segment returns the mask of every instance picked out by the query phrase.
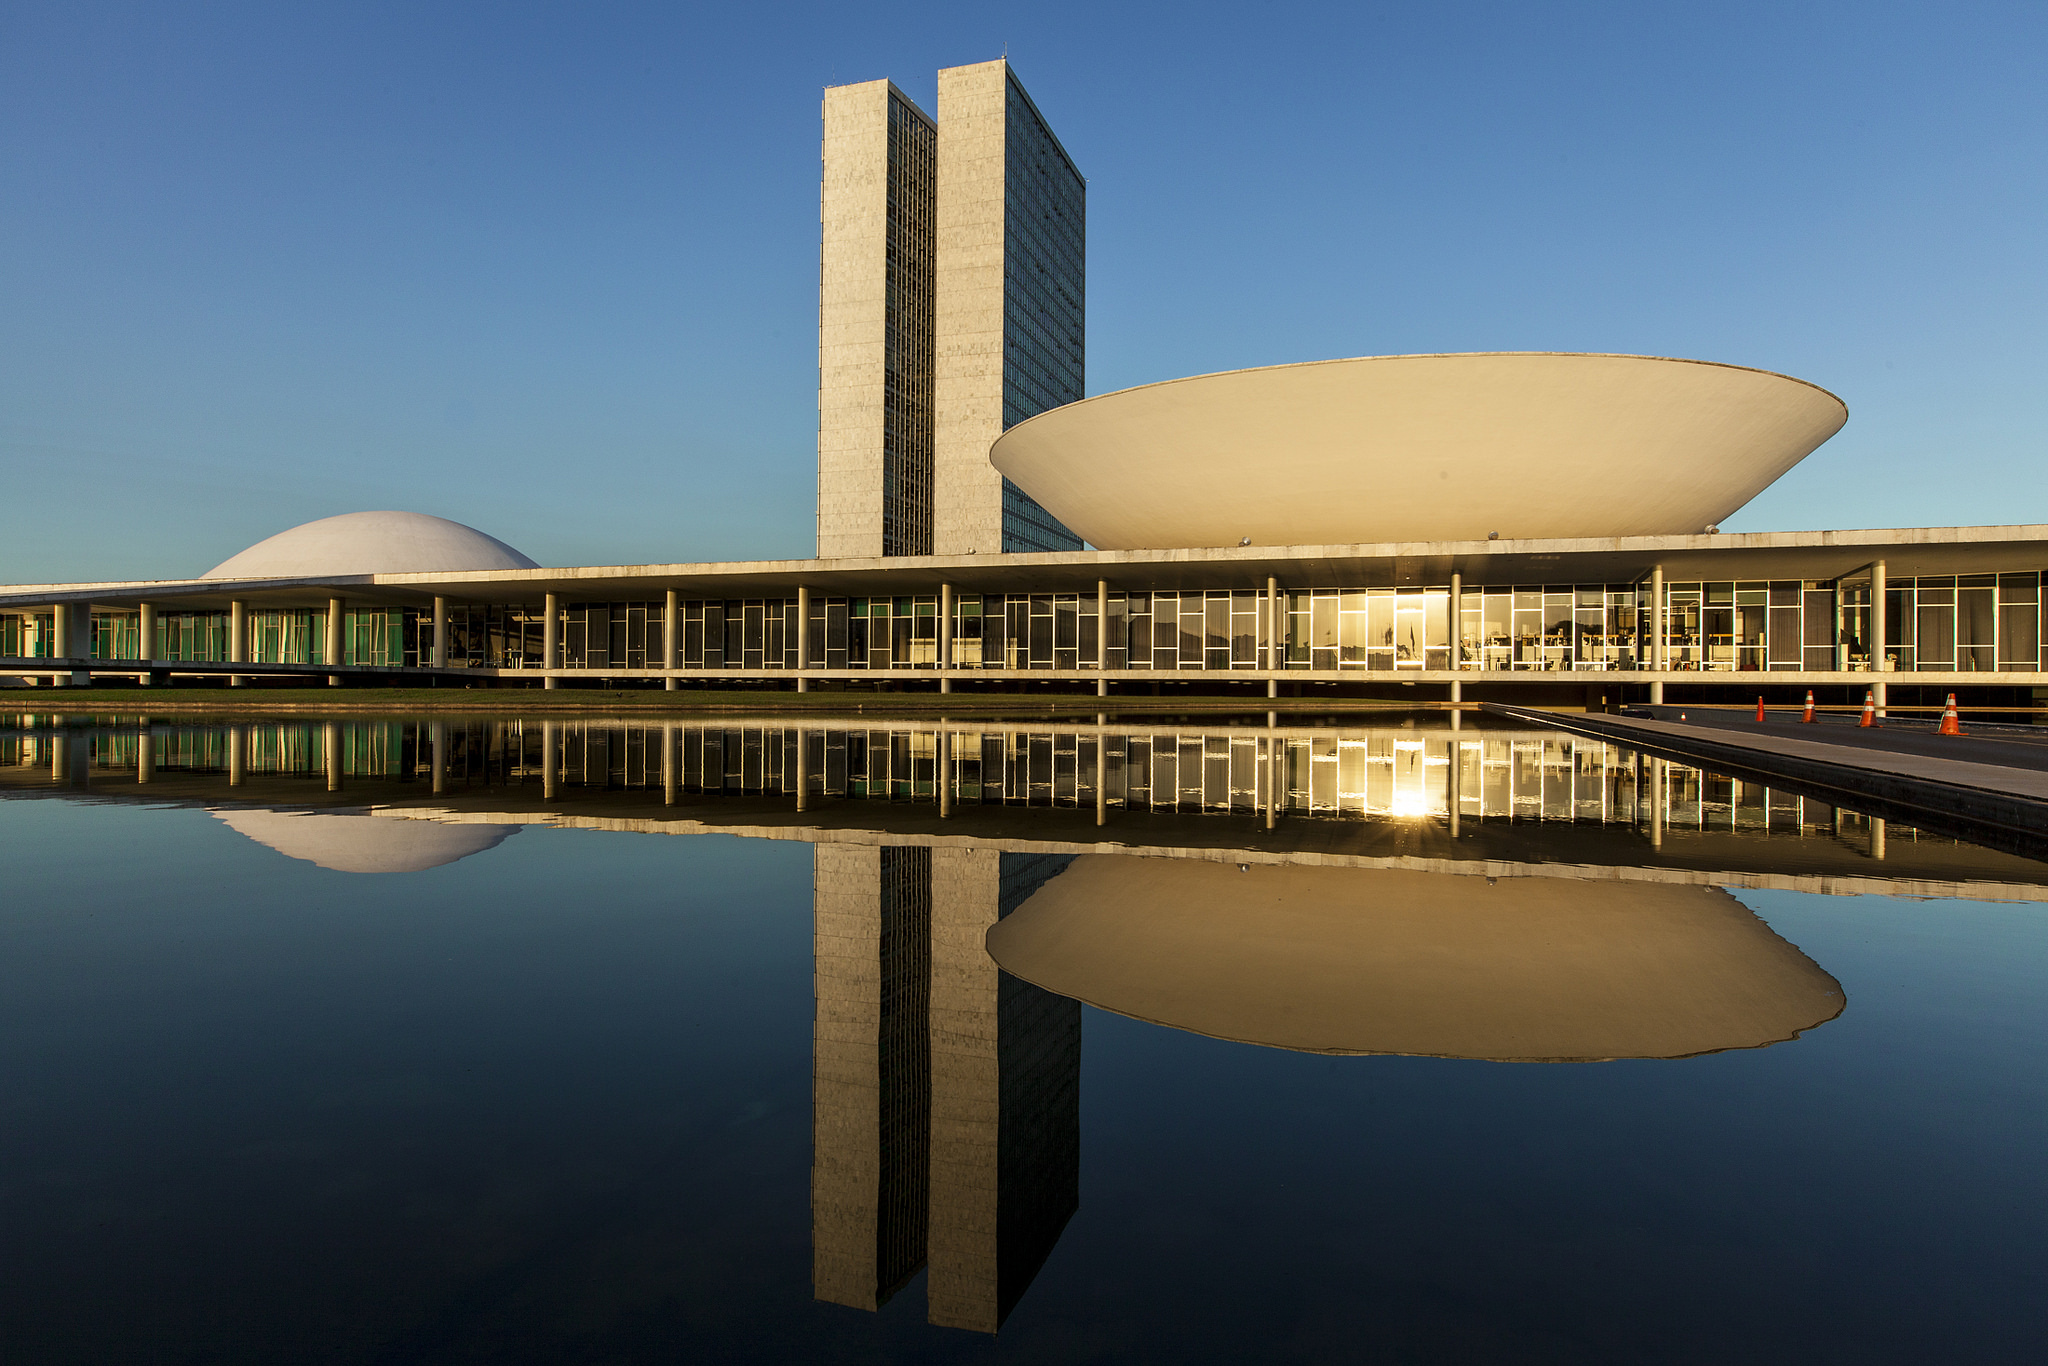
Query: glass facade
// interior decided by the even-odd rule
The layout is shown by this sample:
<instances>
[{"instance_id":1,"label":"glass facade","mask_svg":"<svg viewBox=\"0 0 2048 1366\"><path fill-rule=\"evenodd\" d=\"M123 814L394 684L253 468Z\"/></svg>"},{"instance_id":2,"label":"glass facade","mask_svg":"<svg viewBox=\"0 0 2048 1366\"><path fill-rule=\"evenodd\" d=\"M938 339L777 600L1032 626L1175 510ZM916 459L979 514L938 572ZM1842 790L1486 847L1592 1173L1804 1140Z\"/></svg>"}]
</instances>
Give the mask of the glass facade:
<instances>
[{"instance_id":1,"label":"glass facade","mask_svg":"<svg viewBox=\"0 0 2048 1366\"><path fill-rule=\"evenodd\" d=\"M957 593L951 626L953 668L996 671L1292 672L1391 676L1449 670L1525 673L1639 671L1653 666L1648 583L1468 586L1452 623L1449 587L1302 587L1277 594L1274 633L1265 629L1266 595L1254 590L1117 591L1108 595L1106 620L1092 592ZM1891 579L1882 663L1874 658L1869 584L1755 580L1666 582L1663 614L1666 669L1678 672L2040 672L2044 667L2039 572ZM798 598L680 599L674 668L729 672L936 670L940 662L939 596L811 596L808 660L799 660ZM558 668L616 671L664 668L664 600L564 604L558 611ZM511 669L543 667L544 611L540 604L448 604L448 666ZM342 664L395 667L431 663L433 614L426 608L380 607L345 613ZM323 664L325 611L249 611L247 662ZM230 629L226 612L160 612L153 657L168 662L228 662ZM0 654L14 658L49 657L54 621L48 613L0 613ZM137 612L93 613L93 658L139 659Z\"/></svg>"},{"instance_id":2,"label":"glass facade","mask_svg":"<svg viewBox=\"0 0 2048 1366\"><path fill-rule=\"evenodd\" d=\"M892 88L888 99L886 316L884 332L883 463L883 555L930 555L933 547L933 336L935 285L935 202L937 134L933 123Z\"/></svg>"},{"instance_id":3,"label":"glass facade","mask_svg":"<svg viewBox=\"0 0 2048 1366\"><path fill-rule=\"evenodd\" d=\"M242 774L426 781L434 777L436 731L444 783L513 788L553 781L568 790L747 796L815 796L881 802L936 802L941 781L955 807L1095 808L1184 815L1251 816L1273 805L1289 817L1336 820L1447 819L1455 810L1463 822L1644 826L1654 806L1662 829L1833 835L1860 816L1768 786L1673 762L1649 763L1627 748L1550 732L1344 728L1315 733L1237 730L897 726L804 728L780 724L688 725L460 720L435 723L376 719L338 723L288 722L240 725ZM226 774L231 761L227 726L151 727L154 773ZM0 739L0 767L48 775L67 731L18 716ZM136 731L103 730L80 736L88 769L134 772L141 749Z\"/></svg>"},{"instance_id":4,"label":"glass facade","mask_svg":"<svg viewBox=\"0 0 2048 1366\"><path fill-rule=\"evenodd\" d=\"M1005 188L1003 430L1048 409L1077 401L1085 396L1085 181L1013 74L1007 80ZM1005 553L1079 550L1081 540L1007 478L1002 483L1002 549Z\"/></svg>"}]
</instances>

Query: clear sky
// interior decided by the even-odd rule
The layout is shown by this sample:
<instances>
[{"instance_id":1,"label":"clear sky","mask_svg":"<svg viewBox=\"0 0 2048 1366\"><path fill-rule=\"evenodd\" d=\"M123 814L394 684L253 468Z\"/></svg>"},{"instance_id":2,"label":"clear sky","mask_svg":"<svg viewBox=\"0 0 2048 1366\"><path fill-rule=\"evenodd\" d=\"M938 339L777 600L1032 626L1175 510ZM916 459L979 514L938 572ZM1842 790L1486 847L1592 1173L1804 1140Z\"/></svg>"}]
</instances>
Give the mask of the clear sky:
<instances>
[{"instance_id":1,"label":"clear sky","mask_svg":"<svg viewBox=\"0 0 2048 1366\"><path fill-rule=\"evenodd\" d=\"M818 112L822 86L888 76L930 110L938 67L1008 56L1089 180L1089 391L1258 364L1366 354L1521 349L1637 352L1741 363L1810 378L1848 402L1847 429L1726 525L1732 530L2048 521L2048 5L1760 4L930 5L112 4L3 0L0 45L0 582L188 575L285 526L344 511L404 507L473 523L552 565L809 555L813 539Z\"/></svg>"}]
</instances>

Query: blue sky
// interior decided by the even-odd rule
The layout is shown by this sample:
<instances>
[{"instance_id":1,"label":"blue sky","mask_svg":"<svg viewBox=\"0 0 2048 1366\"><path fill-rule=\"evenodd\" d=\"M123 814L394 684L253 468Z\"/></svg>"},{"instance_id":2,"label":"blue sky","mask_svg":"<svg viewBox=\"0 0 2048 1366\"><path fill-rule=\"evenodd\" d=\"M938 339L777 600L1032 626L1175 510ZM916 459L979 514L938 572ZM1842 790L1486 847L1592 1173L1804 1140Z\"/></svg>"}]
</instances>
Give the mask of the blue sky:
<instances>
[{"instance_id":1,"label":"blue sky","mask_svg":"<svg viewBox=\"0 0 2048 1366\"><path fill-rule=\"evenodd\" d=\"M553 564L805 555L813 548L818 98L823 85L889 76L929 109L938 67L1008 55L1089 179L1089 392L1249 365L1362 354L1513 349L1645 352L1781 369L1834 390L1852 410L1846 430L1727 524L1729 530L2048 521L2048 6L2016 5L1000 5L45 4L6 0L0 42L0 581L187 575L285 526L348 510L406 507L468 521Z\"/></svg>"}]
</instances>

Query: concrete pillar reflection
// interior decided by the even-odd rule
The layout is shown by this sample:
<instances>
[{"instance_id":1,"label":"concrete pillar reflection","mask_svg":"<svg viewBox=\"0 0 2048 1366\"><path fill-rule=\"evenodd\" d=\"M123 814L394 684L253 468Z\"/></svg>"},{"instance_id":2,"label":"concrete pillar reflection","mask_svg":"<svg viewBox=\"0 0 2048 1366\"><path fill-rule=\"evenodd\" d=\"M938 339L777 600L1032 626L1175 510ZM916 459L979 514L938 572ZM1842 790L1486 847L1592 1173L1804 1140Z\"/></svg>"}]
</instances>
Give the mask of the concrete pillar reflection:
<instances>
[{"instance_id":1,"label":"concrete pillar reflection","mask_svg":"<svg viewBox=\"0 0 2048 1366\"><path fill-rule=\"evenodd\" d=\"M60 729L52 734L50 743L51 765L50 777L54 783L64 783L68 781L70 773L71 738Z\"/></svg>"},{"instance_id":2,"label":"concrete pillar reflection","mask_svg":"<svg viewBox=\"0 0 2048 1366\"><path fill-rule=\"evenodd\" d=\"M228 780L231 787L243 785L245 777L245 732L243 726L229 726L226 737L228 754Z\"/></svg>"},{"instance_id":3,"label":"concrete pillar reflection","mask_svg":"<svg viewBox=\"0 0 2048 1366\"><path fill-rule=\"evenodd\" d=\"M1459 838L1462 803L1462 742L1454 736L1449 743L1447 769L1447 803L1450 835L1454 839Z\"/></svg>"},{"instance_id":4,"label":"concrete pillar reflection","mask_svg":"<svg viewBox=\"0 0 2048 1366\"><path fill-rule=\"evenodd\" d=\"M1276 714L1269 712L1267 723L1269 734L1265 742L1266 785L1265 824L1268 830L1275 828L1278 811L1284 799L1281 784L1283 779L1282 742L1275 732Z\"/></svg>"},{"instance_id":5,"label":"concrete pillar reflection","mask_svg":"<svg viewBox=\"0 0 2048 1366\"><path fill-rule=\"evenodd\" d=\"M807 809L809 769L809 733L800 727L796 732L795 808L800 814Z\"/></svg>"},{"instance_id":6,"label":"concrete pillar reflection","mask_svg":"<svg viewBox=\"0 0 2048 1366\"><path fill-rule=\"evenodd\" d=\"M1653 849L1661 849L1664 829L1667 817L1667 785L1665 760L1653 757L1650 761L1650 802L1651 840Z\"/></svg>"},{"instance_id":7,"label":"concrete pillar reflection","mask_svg":"<svg viewBox=\"0 0 2048 1366\"><path fill-rule=\"evenodd\" d=\"M445 793L447 785L448 747L447 723L442 721L430 722L429 733L431 752L431 791L437 795Z\"/></svg>"},{"instance_id":8,"label":"concrete pillar reflection","mask_svg":"<svg viewBox=\"0 0 2048 1366\"><path fill-rule=\"evenodd\" d=\"M1886 820L1873 817L1869 823L1869 856L1874 860L1883 861L1886 856Z\"/></svg>"},{"instance_id":9,"label":"concrete pillar reflection","mask_svg":"<svg viewBox=\"0 0 2048 1366\"><path fill-rule=\"evenodd\" d=\"M541 729L542 740L541 751L543 800L553 800L556 795L558 764L558 726L552 722L543 722Z\"/></svg>"},{"instance_id":10,"label":"concrete pillar reflection","mask_svg":"<svg viewBox=\"0 0 2048 1366\"><path fill-rule=\"evenodd\" d=\"M445 668L447 664L447 603L445 597L435 596L432 603L432 626L431 665L436 668Z\"/></svg>"},{"instance_id":11,"label":"concrete pillar reflection","mask_svg":"<svg viewBox=\"0 0 2048 1366\"><path fill-rule=\"evenodd\" d=\"M551 671L559 667L560 653L559 625L560 611L557 595L550 593L544 596L542 657L543 668L551 672L543 681L543 689L555 689L558 683Z\"/></svg>"},{"instance_id":12,"label":"concrete pillar reflection","mask_svg":"<svg viewBox=\"0 0 2048 1366\"><path fill-rule=\"evenodd\" d=\"M322 727L322 745L327 792L337 792L343 789L343 763L341 733L339 725L335 723L325 723Z\"/></svg>"},{"instance_id":13,"label":"concrete pillar reflection","mask_svg":"<svg viewBox=\"0 0 2048 1366\"><path fill-rule=\"evenodd\" d=\"M327 609L323 661L330 666L339 666L345 664L345 614L346 608L345 599L338 597L329 597ZM330 673L327 677L327 686L342 686L342 675Z\"/></svg>"},{"instance_id":14,"label":"concrete pillar reflection","mask_svg":"<svg viewBox=\"0 0 2048 1366\"><path fill-rule=\"evenodd\" d=\"M660 729L661 756L660 765L665 806L674 806L677 797L676 728L673 723L664 723Z\"/></svg>"},{"instance_id":15,"label":"concrete pillar reflection","mask_svg":"<svg viewBox=\"0 0 2048 1366\"><path fill-rule=\"evenodd\" d=\"M953 766L951 760L951 733L942 726L935 735L935 774L940 818L951 818L953 802Z\"/></svg>"},{"instance_id":16,"label":"concrete pillar reflection","mask_svg":"<svg viewBox=\"0 0 2048 1366\"><path fill-rule=\"evenodd\" d=\"M1108 736L1102 725L1102 720L1098 718L1094 739L1095 747L1095 822L1098 827L1105 826L1107 817L1108 761Z\"/></svg>"},{"instance_id":17,"label":"concrete pillar reflection","mask_svg":"<svg viewBox=\"0 0 2048 1366\"><path fill-rule=\"evenodd\" d=\"M1461 728L1462 681L1454 678L1449 685L1449 699L1451 704L1449 720L1450 728L1455 731Z\"/></svg>"},{"instance_id":18,"label":"concrete pillar reflection","mask_svg":"<svg viewBox=\"0 0 2048 1366\"><path fill-rule=\"evenodd\" d=\"M137 784L148 784L153 781L155 770L155 757L154 734L145 721L138 735L137 752Z\"/></svg>"}]
</instances>

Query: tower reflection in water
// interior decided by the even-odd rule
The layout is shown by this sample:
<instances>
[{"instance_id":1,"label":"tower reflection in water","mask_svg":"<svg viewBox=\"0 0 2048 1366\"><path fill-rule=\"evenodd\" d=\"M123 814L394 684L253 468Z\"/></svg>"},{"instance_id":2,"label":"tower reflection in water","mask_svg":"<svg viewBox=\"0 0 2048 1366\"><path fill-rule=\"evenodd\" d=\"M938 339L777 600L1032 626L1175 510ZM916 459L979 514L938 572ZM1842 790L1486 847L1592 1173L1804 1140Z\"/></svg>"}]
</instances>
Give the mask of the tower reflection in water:
<instances>
[{"instance_id":1,"label":"tower reflection in water","mask_svg":"<svg viewBox=\"0 0 2048 1366\"><path fill-rule=\"evenodd\" d=\"M1788 1041L1841 1013L1841 986L1731 894L1730 888L2035 902L2048 899L2041 863L1885 823L1806 797L1555 735L1358 731L1200 734L658 725L502 721L113 726L25 716L0 727L0 797L191 804L280 853L350 873L416 871L482 855L526 825L800 841L813 847L812 1291L818 1300L874 1311L924 1271L931 1322L994 1333L1021 1300L1078 1208L1080 1003L1219 1039L1314 1052L1553 1062L1677 1058Z\"/></svg>"},{"instance_id":2,"label":"tower reflection in water","mask_svg":"<svg viewBox=\"0 0 2048 1366\"><path fill-rule=\"evenodd\" d=\"M873 1311L924 1269L931 1323L994 1333L1028 1287L1078 1205L1080 1004L1002 972L983 947L988 930L1072 862L1071 856L950 847L823 843L816 848L814 880L813 1293L822 1300Z\"/></svg>"}]
</instances>

